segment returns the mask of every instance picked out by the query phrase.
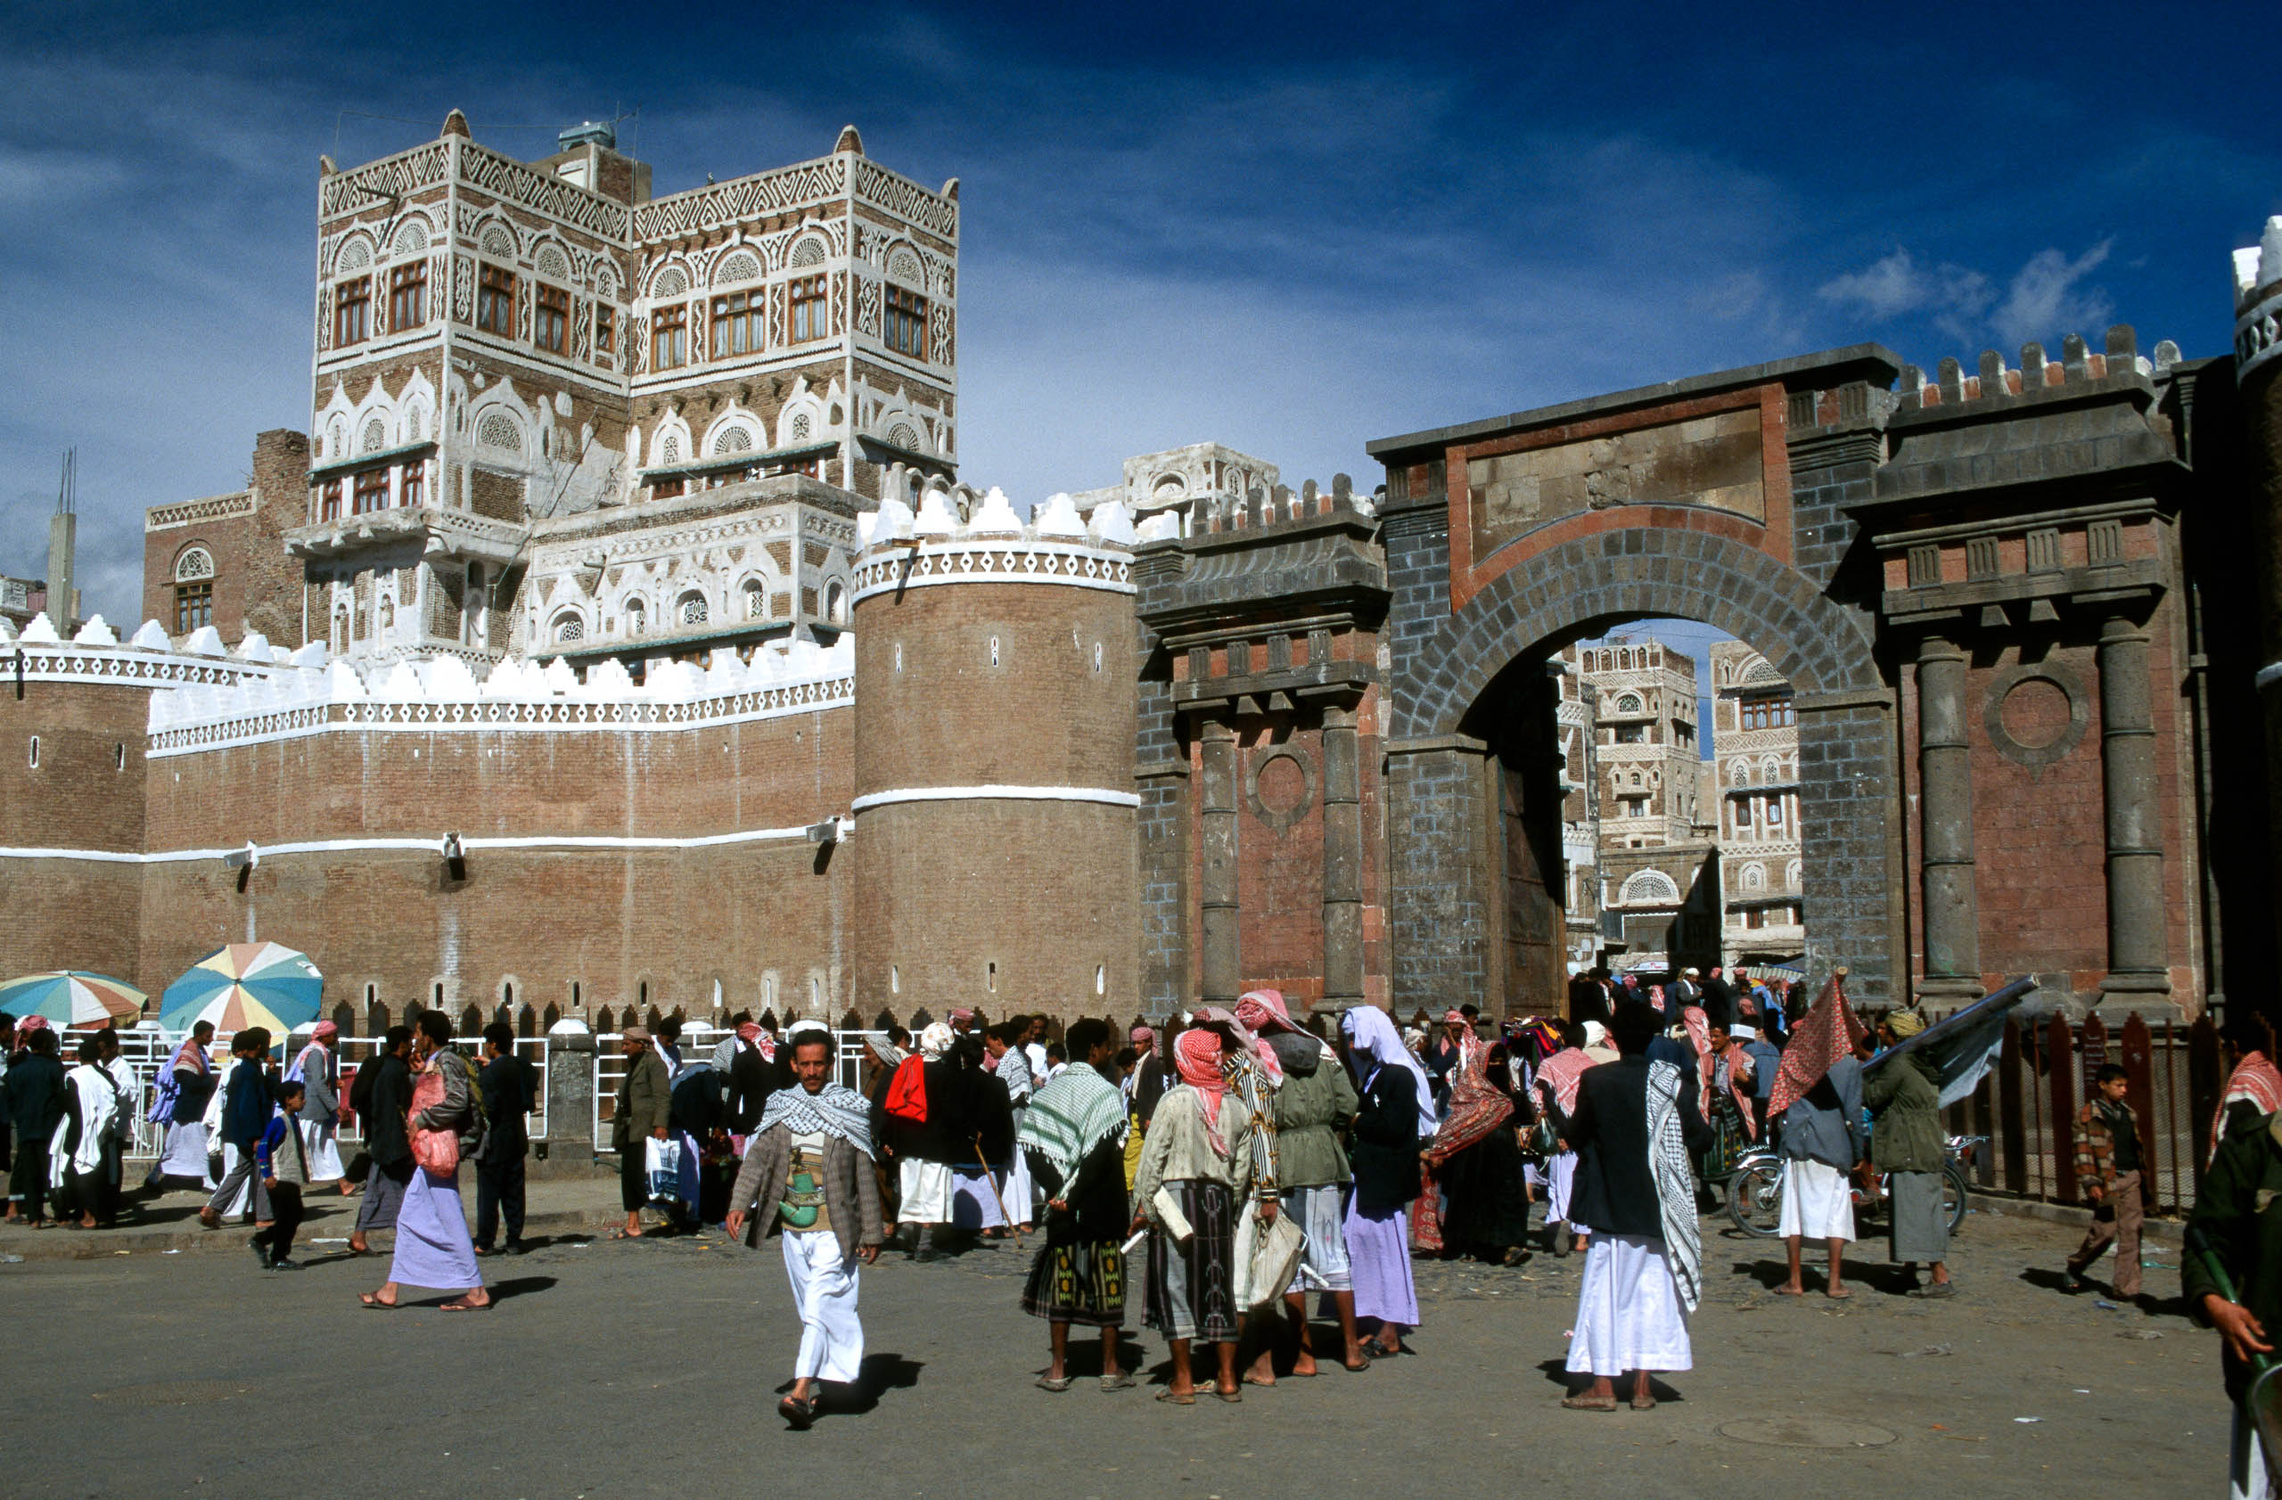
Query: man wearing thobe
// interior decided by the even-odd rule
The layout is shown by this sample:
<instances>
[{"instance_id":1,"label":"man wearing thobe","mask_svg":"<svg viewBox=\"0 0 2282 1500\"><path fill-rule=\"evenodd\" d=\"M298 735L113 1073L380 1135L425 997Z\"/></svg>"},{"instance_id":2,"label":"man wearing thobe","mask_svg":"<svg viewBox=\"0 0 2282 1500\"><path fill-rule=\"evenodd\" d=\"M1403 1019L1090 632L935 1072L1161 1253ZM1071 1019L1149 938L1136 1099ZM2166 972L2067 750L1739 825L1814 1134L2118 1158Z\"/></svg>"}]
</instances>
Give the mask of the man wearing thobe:
<instances>
[{"instance_id":1,"label":"man wearing thobe","mask_svg":"<svg viewBox=\"0 0 2282 1500\"><path fill-rule=\"evenodd\" d=\"M1017 1136L1029 1102L1035 1092L1036 1082L1024 1040L1035 1033L1035 1022L1009 1022L990 1029L985 1046L996 1063L994 1076L1006 1087L1014 1131ZM1017 1149L1005 1169L1003 1195L1005 1210L1019 1232L1028 1234L1034 1218L1033 1180L1023 1152Z\"/></svg>"},{"instance_id":2,"label":"man wearing thobe","mask_svg":"<svg viewBox=\"0 0 2282 1500\"><path fill-rule=\"evenodd\" d=\"M496 1229L504 1218L505 1238L502 1252L509 1255L521 1255L525 1205L525 1159L528 1147L527 1114L535 1105L527 1093L528 1082L514 1050L514 1032L506 1023L494 1021L484 1028L484 1064L478 1079L489 1126L476 1162L478 1204L474 1243L477 1255L491 1255Z\"/></svg>"},{"instance_id":3,"label":"man wearing thobe","mask_svg":"<svg viewBox=\"0 0 2282 1500\"><path fill-rule=\"evenodd\" d=\"M198 1217L208 1229L218 1228L224 1215L237 1211L239 1194L246 1193L246 1208L259 1227L269 1222L269 1200L256 1171L255 1148L264 1134L273 1108L264 1067L271 1039L266 1028L253 1026L232 1036L232 1054L237 1060L226 1081L227 1095L222 1108L221 1135L223 1145L234 1153L224 1178Z\"/></svg>"},{"instance_id":4,"label":"man wearing thobe","mask_svg":"<svg viewBox=\"0 0 2282 1500\"><path fill-rule=\"evenodd\" d=\"M376 1229L394 1230L413 1166L407 1119L412 1088L408 1061L412 1035L410 1026L390 1026L384 1037L382 1054L363 1065L371 1071L372 1080L363 1125L367 1151L372 1161L365 1195L348 1245L359 1256L369 1251L368 1233Z\"/></svg>"},{"instance_id":5,"label":"man wearing thobe","mask_svg":"<svg viewBox=\"0 0 2282 1500\"><path fill-rule=\"evenodd\" d=\"M55 1128L50 1144L53 1186L60 1216L76 1214L79 1229L97 1228L96 1210L106 1153L116 1122L118 1097L115 1082L101 1067L101 1042L88 1035L77 1043L77 1064L66 1073L66 1115Z\"/></svg>"},{"instance_id":6,"label":"man wearing thobe","mask_svg":"<svg viewBox=\"0 0 2282 1500\"><path fill-rule=\"evenodd\" d=\"M98 1185L96 1217L101 1226L116 1223L123 1194L123 1162L133 1142L135 1116L142 1106L142 1085L139 1073L123 1054L116 1030L108 1027L99 1033L100 1064L116 1089L118 1107L108 1139L102 1178Z\"/></svg>"},{"instance_id":7,"label":"man wearing thobe","mask_svg":"<svg viewBox=\"0 0 2282 1500\"><path fill-rule=\"evenodd\" d=\"M758 1207L749 1244L775 1230L803 1327L792 1389L779 1404L779 1412L796 1430L809 1427L821 1407L820 1381L851 1384L859 1377L865 1344L858 1314L859 1264L874 1262L881 1242L881 1213L873 1167L869 1104L859 1093L829 1080L835 1048L830 1032L817 1023L801 1023L787 1035L796 1086L772 1092L732 1192L725 1226L732 1237L744 1238L749 1215Z\"/></svg>"}]
</instances>

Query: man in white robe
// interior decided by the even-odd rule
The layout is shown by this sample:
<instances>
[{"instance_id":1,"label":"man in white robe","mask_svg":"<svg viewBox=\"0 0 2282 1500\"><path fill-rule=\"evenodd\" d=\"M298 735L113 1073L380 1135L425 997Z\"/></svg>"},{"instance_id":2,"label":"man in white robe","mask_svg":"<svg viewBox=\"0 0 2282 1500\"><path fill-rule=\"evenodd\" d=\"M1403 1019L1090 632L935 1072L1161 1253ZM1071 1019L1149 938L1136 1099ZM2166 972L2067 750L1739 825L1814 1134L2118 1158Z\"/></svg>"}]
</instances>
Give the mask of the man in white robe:
<instances>
[{"instance_id":1,"label":"man in white robe","mask_svg":"<svg viewBox=\"0 0 2282 1500\"><path fill-rule=\"evenodd\" d=\"M114 1080L101 1067L101 1042L89 1035L77 1043L78 1064L66 1072L67 1107L50 1143L51 1187L59 1196L57 1202L75 1217L76 1228L97 1228L96 1203L106 1150L116 1122L119 1098Z\"/></svg>"}]
</instances>

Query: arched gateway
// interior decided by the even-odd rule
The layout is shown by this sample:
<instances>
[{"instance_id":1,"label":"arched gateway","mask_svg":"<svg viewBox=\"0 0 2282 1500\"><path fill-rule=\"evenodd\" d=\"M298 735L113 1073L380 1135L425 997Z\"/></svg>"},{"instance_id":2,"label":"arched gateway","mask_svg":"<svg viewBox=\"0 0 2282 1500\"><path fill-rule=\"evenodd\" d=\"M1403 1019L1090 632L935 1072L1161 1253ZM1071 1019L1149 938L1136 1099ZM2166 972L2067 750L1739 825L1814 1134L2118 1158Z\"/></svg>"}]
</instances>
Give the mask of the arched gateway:
<instances>
[{"instance_id":1,"label":"arched gateway","mask_svg":"<svg viewBox=\"0 0 2282 1500\"><path fill-rule=\"evenodd\" d=\"M1491 1013L1557 1008L1584 908L1558 741L1588 720L1569 674L1548 686L1547 659L1573 641L1641 617L1688 616L1745 640L1788 685L1797 725L1796 781L1774 783L1761 756L1743 794L1783 819L1783 847L1739 870L1738 907L1680 880L1630 881L1644 859L1597 871L1620 891L1672 893L1716 925L1709 952L1771 900L1769 871L1780 868L1813 975L1844 962L1861 1002L1959 1004L2009 973L2032 972L2051 997L2160 1015L2198 1010L2219 969L2218 918L2227 886L2258 896L2204 833L2251 680L2238 630L2194 628L2187 584L2201 581L2206 611L2250 596L2224 498L2187 466L2183 440L2206 367L2139 358L2130 329L2115 328L2101 353L2072 338L2056 363L2031 345L2017 370L1986 353L1975 376L1948 360L1931 383L1875 345L1850 348L1376 442L1388 487L1376 504L1357 503L1346 486L1196 496L1133 557L1143 655L1137 773L1143 1001L1153 1015L1272 983L1300 1005L1388 1004L1405 1015L1475 1002ZM1666 781L1701 780L1691 749L1671 749ZM2227 951L2247 964L2269 936L2253 923ZM1660 815L1695 817L1692 785Z\"/></svg>"},{"instance_id":2,"label":"arched gateway","mask_svg":"<svg viewBox=\"0 0 2282 1500\"><path fill-rule=\"evenodd\" d=\"M1553 743L1550 717L1509 700L1544 690L1529 669L1569 642L1625 620L1676 615L1708 623L1757 647L1794 687L1801 715L1799 787L1809 965L1849 963L1864 1000L1886 999L1904 931L1898 888L1903 854L1895 824L1894 698L1874 659L1872 611L1844 588L1845 527L1827 490L1844 482L1832 469L1862 458L1859 442L1795 452L1787 427L1794 399L1855 385L1859 407L1895 370L1877 350L1859 349L1372 445L1391 473L1386 523L1391 570L1416 581L1391 608L1387 727L1392 995L1399 1010L1464 994L1515 1004L1560 991L1565 979L1554 912L1563 887L1542 874L1559 860L1557 792L1539 747Z\"/></svg>"}]
</instances>

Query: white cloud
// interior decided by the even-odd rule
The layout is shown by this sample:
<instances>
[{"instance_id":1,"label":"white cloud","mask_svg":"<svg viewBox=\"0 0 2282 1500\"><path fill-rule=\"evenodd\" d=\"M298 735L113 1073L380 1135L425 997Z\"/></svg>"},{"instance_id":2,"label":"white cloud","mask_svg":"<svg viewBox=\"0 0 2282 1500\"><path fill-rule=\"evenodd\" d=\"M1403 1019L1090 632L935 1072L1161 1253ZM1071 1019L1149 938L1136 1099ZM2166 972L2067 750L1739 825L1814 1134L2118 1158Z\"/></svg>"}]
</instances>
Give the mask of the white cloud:
<instances>
[{"instance_id":1,"label":"white cloud","mask_svg":"<svg viewBox=\"0 0 2282 1500\"><path fill-rule=\"evenodd\" d=\"M2114 307L2104 289L2080 286L2084 278L2107 259L2113 246L2112 238L2099 243L2072 261L2055 247L2042 250L2032 257L2012 279L2006 298L1993 317L1994 328L2008 344L2018 345L2034 339L2076 330L2090 338L2095 331L2105 329Z\"/></svg>"},{"instance_id":2,"label":"white cloud","mask_svg":"<svg viewBox=\"0 0 2282 1500\"><path fill-rule=\"evenodd\" d=\"M1930 268L1919 265L1905 246L1898 248L1862 271L1839 276L1819 287L1817 296L1883 320L1916 313L1928 313L1940 328L1966 338L1995 298L1987 277L1978 272L1946 262Z\"/></svg>"},{"instance_id":3,"label":"white cloud","mask_svg":"<svg viewBox=\"0 0 2282 1500\"><path fill-rule=\"evenodd\" d=\"M2010 347L2067 332L2090 333L2105 326L2114 306L2103 289L2084 285L2085 278L2108 258L2114 241L2104 240L2075 258L2052 246L2033 254L2006 283L2001 301L1992 278L1977 270L1945 262L1927 268L1902 246L1860 271L1841 275L1823 283L1816 294L1823 300L1882 322L1922 316L1942 333L1963 343L1993 340Z\"/></svg>"}]
</instances>

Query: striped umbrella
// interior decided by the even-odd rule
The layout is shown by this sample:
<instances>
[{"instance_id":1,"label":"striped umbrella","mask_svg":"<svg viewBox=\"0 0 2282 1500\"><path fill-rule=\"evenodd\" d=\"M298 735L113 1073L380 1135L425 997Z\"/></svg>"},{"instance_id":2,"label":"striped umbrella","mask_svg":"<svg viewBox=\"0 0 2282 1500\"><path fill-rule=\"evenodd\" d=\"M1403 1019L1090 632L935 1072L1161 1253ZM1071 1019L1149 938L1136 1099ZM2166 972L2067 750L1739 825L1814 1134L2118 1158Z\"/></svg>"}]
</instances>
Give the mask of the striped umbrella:
<instances>
[{"instance_id":1,"label":"striped umbrella","mask_svg":"<svg viewBox=\"0 0 2282 1500\"><path fill-rule=\"evenodd\" d=\"M38 1014L59 1028L82 1027L98 1028L107 1023L130 1026L139 1015L147 998L141 991L113 977L85 971L58 971L24 976L0 984L0 1011L19 1017Z\"/></svg>"},{"instance_id":2,"label":"striped umbrella","mask_svg":"<svg viewBox=\"0 0 2282 1500\"><path fill-rule=\"evenodd\" d=\"M228 1035L255 1025L267 1028L280 1043L294 1027L314 1021L322 1005L322 975L305 954L275 943L231 944L207 956L168 986L161 998L161 1026L170 1031L186 1030L200 1021L212 1022L218 1033Z\"/></svg>"}]
</instances>

